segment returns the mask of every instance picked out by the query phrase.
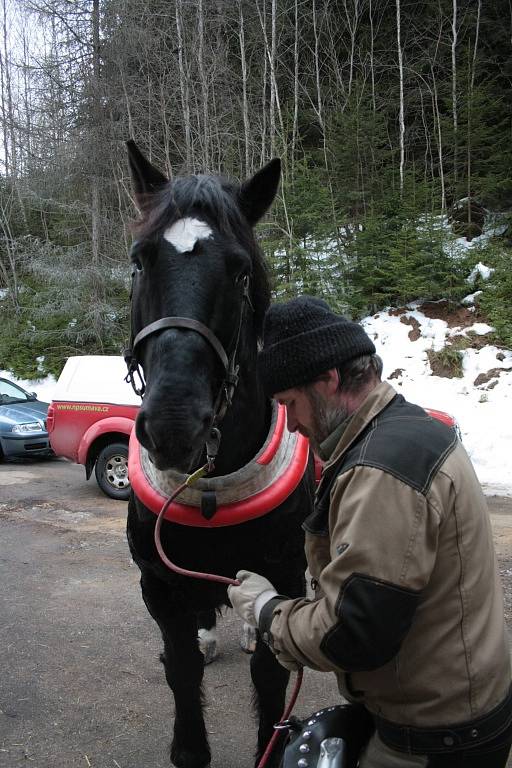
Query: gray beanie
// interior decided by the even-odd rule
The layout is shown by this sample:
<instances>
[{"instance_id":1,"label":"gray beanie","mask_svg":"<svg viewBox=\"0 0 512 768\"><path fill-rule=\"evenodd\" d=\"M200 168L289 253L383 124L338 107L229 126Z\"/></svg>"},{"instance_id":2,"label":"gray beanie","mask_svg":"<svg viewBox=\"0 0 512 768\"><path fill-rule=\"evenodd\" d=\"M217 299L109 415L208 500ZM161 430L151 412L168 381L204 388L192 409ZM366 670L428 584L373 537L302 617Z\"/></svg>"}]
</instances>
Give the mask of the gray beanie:
<instances>
[{"instance_id":1,"label":"gray beanie","mask_svg":"<svg viewBox=\"0 0 512 768\"><path fill-rule=\"evenodd\" d=\"M350 360L362 355L370 355L376 352L374 344L360 325L334 313L324 300L308 296L302 296L283 303L273 304L266 314L263 333L263 347L259 357L259 369L265 391L270 396L278 392L314 381L319 375L332 368L341 367Z\"/></svg>"}]
</instances>

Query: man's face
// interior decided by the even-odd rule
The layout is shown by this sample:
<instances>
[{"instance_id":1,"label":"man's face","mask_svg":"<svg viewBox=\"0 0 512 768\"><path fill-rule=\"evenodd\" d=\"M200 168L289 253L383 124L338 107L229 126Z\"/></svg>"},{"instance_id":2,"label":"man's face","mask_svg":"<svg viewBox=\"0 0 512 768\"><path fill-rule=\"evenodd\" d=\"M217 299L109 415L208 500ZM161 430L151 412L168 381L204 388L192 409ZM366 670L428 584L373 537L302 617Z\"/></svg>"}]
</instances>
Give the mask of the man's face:
<instances>
[{"instance_id":1,"label":"man's face","mask_svg":"<svg viewBox=\"0 0 512 768\"><path fill-rule=\"evenodd\" d=\"M292 432L297 431L309 439L313 450L317 452L320 445L338 425L348 417L347 409L340 403L337 397L329 396L326 382L319 381L302 388L292 388L275 394L273 398L286 407L288 429Z\"/></svg>"}]
</instances>

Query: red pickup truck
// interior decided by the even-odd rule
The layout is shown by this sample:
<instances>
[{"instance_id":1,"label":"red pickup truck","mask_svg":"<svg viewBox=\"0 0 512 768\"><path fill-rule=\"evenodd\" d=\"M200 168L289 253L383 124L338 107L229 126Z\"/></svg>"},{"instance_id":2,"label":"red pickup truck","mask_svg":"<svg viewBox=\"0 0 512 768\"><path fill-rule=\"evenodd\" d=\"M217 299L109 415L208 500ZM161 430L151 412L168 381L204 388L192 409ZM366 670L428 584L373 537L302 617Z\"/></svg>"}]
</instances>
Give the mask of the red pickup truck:
<instances>
[{"instance_id":1,"label":"red pickup truck","mask_svg":"<svg viewBox=\"0 0 512 768\"><path fill-rule=\"evenodd\" d=\"M126 364L121 356L82 356L68 359L58 380L48 412L47 421L50 443L55 454L85 466L88 480L94 467L97 482L104 493L112 498L124 500L129 497L130 487L128 476L128 441L141 400L124 380L126 373Z\"/></svg>"}]
</instances>

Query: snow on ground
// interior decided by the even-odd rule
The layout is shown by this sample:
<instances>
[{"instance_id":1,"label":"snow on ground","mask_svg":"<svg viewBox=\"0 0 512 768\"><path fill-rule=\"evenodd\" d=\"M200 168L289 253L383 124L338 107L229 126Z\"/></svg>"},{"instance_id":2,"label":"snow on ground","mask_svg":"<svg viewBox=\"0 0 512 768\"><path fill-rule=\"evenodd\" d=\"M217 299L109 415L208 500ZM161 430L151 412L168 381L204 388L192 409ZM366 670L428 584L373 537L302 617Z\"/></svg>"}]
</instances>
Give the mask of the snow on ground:
<instances>
[{"instance_id":1,"label":"snow on ground","mask_svg":"<svg viewBox=\"0 0 512 768\"><path fill-rule=\"evenodd\" d=\"M384 379L400 369L400 374L390 379L390 383L409 400L423 406L448 412L456 418L461 430L464 444L471 458L480 481L486 492L512 496L512 370L506 371L477 386L475 380L479 374L485 374L494 369L512 369L512 351L501 350L491 345L463 350L463 378L446 378L432 375L427 355L428 350L438 351L444 347L447 339L456 334L465 335L471 330L482 337L493 328L480 322L465 328L449 328L444 320L427 318L417 303L409 305L401 316L385 310L361 322L373 340L384 363ZM39 399L47 402L51 400L56 382L52 376L40 381L17 381L23 388L38 395ZM418 322L420 335L415 342L408 337L413 327L400 320L412 318ZM14 379L8 372L0 371L0 376Z\"/></svg>"},{"instance_id":2,"label":"snow on ground","mask_svg":"<svg viewBox=\"0 0 512 768\"><path fill-rule=\"evenodd\" d=\"M471 458L478 477L486 492L512 496L512 393L512 370L503 372L477 387L474 382L477 376L494 369L512 369L512 351L502 350L490 345L478 349L470 348L463 350L463 378L446 378L432 375L427 355L428 349L437 351L445 347L445 341L456 332L460 334L462 329L449 328L445 320L429 319L413 303L402 316L397 316L384 311L365 319L362 324L372 339L384 363L384 379L400 369L400 375L391 379L390 383L409 400L423 406L445 411L453 415L459 423L464 445ZM408 339L412 326L401 321L401 317L416 319L420 324L420 337L415 341ZM493 329L483 324L476 324L470 328L464 328L465 335L469 329L484 334Z\"/></svg>"}]
</instances>

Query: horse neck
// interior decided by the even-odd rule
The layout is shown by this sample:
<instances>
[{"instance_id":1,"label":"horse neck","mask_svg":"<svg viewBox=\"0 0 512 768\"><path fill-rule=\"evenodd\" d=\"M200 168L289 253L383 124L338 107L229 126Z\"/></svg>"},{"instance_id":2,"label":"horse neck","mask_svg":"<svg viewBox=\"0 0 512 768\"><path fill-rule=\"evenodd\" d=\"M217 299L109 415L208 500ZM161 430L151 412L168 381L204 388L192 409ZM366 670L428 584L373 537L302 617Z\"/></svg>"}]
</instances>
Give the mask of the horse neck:
<instances>
[{"instance_id":1,"label":"horse neck","mask_svg":"<svg viewBox=\"0 0 512 768\"><path fill-rule=\"evenodd\" d=\"M250 461L260 450L267 436L270 425L271 407L270 401L265 396L255 370L255 354L252 360L240 360L239 381L234 395L232 404L228 409L222 422L219 426L221 433L221 445L216 462L215 475L221 475L228 474L239 469Z\"/></svg>"}]
</instances>

